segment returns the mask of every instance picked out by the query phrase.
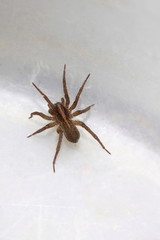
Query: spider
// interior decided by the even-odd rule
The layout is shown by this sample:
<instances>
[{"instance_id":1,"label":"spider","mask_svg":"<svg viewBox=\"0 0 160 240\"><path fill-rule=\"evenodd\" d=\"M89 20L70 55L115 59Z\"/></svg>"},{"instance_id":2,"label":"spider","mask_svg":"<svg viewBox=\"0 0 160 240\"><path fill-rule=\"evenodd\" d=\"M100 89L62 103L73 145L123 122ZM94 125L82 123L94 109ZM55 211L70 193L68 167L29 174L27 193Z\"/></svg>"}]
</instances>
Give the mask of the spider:
<instances>
[{"instance_id":1,"label":"spider","mask_svg":"<svg viewBox=\"0 0 160 240\"><path fill-rule=\"evenodd\" d=\"M45 130L53 127L58 126L57 131L57 132L59 136L57 145L56 150L53 161L53 170L55 173L55 165L58 153L59 153L62 141L63 135L65 135L66 139L71 142L73 143L77 143L80 137L80 134L76 126L80 126L83 128L93 136L101 146L107 153L111 154L105 147L101 141L98 137L84 122L76 120L72 120L73 118L90 110L90 108L94 106L94 104L93 104L89 106L84 109L75 111L76 112L72 112L76 107L78 103L80 96L87 81L90 75L89 73L87 77L80 88L72 104L70 104L70 99L67 88L66 81L66 65L64 65L63 76L63 85L64 97L61 98L61 102L56 102L58 103L53 104L47 96L33 83L32 82L33 85L43 97L45 99L48 104L49 109L48 112L49 112L51 116L46 115L41 112L37 112L37 111L31 113L29 119L33 117L35 115L37 115L43 118L43 119L51 121L51 122L46 125L33 133L33 134L29 135L28 138L41 132Z\"/></svg>"}]
</instances>

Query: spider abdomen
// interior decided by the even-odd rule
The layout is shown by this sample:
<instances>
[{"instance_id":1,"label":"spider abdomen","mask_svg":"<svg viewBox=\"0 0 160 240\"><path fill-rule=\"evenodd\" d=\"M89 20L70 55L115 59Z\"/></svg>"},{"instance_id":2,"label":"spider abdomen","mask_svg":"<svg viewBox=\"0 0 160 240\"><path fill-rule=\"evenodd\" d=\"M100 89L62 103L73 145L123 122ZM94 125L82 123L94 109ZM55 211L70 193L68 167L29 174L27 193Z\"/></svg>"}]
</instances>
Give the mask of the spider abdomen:
<instances>
[{"instance_id":1,"label":"spider abdomen","mask_svg":"<svg viewBox=\"0 0 160 240\"><path fill-rule=\"evenodd\" d=\"M65 136L67 140L73 143L77 143L80 137L80 134L77 128L72 122L73 121L68 121L68 123L70 127L69 127L65 124L63 124L63 131Z\"/></svg>"}]
</instances>

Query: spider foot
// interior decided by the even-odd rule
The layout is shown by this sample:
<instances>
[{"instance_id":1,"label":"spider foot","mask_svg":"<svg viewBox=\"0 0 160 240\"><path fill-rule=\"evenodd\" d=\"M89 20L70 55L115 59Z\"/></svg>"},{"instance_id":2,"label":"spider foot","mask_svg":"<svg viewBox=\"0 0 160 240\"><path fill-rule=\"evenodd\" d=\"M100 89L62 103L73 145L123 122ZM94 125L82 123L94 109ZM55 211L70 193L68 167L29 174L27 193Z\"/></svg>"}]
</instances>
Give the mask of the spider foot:
<instances>
[{"instance_id":1,"label":"spider foot","mask_svg":"<svg viewBox=\"0 0 160 240\"><path fill-rule=\"evenodd\" d=\"M104 149L107 153L111 155L111 154L105 147Z\"/></svg>"},{"instance_id":2,"label":"spider foot","mask_svg":"<svg viewBox=\"0 0 160 240\"><path fill-rule=\"evenodd\" d=\"M29 135L28 134L27 138L30 138L33 134Z\"/></svg>"},{"instance_id":3,"label":"spider foot","mask_svg":"<svg viewBox=\"0 0 160 240\"><path fill-rule=\"evenodd\" d=\"M53 171L55 174L55 164L53 164Z\"/></svg>"}]
</instances>

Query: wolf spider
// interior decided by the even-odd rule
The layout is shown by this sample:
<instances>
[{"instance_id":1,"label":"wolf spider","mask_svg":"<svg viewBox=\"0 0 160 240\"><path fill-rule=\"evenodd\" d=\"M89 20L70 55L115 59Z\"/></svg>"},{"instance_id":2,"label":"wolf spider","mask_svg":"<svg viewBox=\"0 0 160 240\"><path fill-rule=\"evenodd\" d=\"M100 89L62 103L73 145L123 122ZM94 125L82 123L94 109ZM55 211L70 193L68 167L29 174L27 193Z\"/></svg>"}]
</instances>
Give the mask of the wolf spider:
<instances>
[{"instance_id":1,"label":"wolf spider","mask_svg":"<svg viewBox=\"0 0 160 240\"><path fill-rule=\"evenodd\" d=\"M32 82L33 85L48 103L49 110L47 111L49 112L51 116L48 116L40 112L32 112L29 118L33 118L33 115L37 115L43 118L43 119L51 121L51 122L38 130L32 134L28 136L28 138L45 130L53 127L58 126L57 131L59 135L59 137L53 162L53 170L55 173L55 164L58 153L59 153L62 141L63 135L65 135L66 139L71 142L74 143L78 142L79 138L80 138L80 134L76 126L80 126L82 127L92 135L102 147L105 151L111 154L105 147L98 137L86 124L81 121L75 120L71 120L75 117L90 110L90 108L95 105L94 104L89 106L84 109L80 110L78 110L72 113L72 112L76 107L78 103L80 96L87 81L90 75L90 73L87 77L80 88L75 98L74 102L70 105L70 96L69 98L66 82L66 65L64 65L63 76L63 84L64 98L62 97L60 102L53 104L45 94L33 83Z\"/></svg>"}]
</instances>

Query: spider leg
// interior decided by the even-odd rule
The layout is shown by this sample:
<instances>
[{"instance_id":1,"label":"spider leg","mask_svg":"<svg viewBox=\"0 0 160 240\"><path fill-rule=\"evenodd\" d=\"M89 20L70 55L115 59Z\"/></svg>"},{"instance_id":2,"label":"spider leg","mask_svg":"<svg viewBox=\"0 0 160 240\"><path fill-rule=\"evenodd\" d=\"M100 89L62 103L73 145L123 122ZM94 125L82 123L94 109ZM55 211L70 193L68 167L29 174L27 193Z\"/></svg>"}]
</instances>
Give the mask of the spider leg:
<instances>
[{"instance_id":1,"label":"spider leg","mask_svg":"<svg viewBox=\"0 0 160 240\"><path fill-rule=\"evenodd\" d=\"M84 113L90 110L91 107L95 105L96 104L93 104L89 106L84 109L75 111L72 115L72 118L79 115Z\"/></svg>"},{"instance_id":2,"label":"spider leg","mask_svg":"<svg viewBox=\"0 0 160 240\"><path fill-rule=\"evenodd\" d=\"M63 89L66 102L66 107L68 107L70 103L70 99L68 93L66 81L66 64L64 65L63 76Z\"/></svg>"},{"instance_id":3,"label":"spider leg","mask_svg":"<svg viewBox=\"0 0 160 240\"><path fill-rule=\"evenodd\" d=\"M32 112L30 115L29 119L33 117L33 115L37 115L43 118L43 119L50 120L54 120L54 118L50 116L48 116L40 112Z\"/></svg>"},{"instance_id":4,"label":"spider leg","mask_svg":"<svg viewBox=\"0 0 160 240\"><path fill-rule=\"evenodd\" d=\"M85 124L81 121L75 121L77 120L73 121L74 124L82 127L92 135L95 139L96 140L97 140L100 145L101 145L104 150L110 154L111 154L105 147L96 134Z\"/></svg>"},{"instance_id":5,"label":"spider leg","mask_svg":"<svg viewBox=\"0 0 160 240\"><path fill-rule=\"evenodd\" d=\"M61 101L62 105L65 106L65 101L63 97L62 96Z\"/></svg>"},{"instance_id":6,"label":"spider leg","mask_svg":"<svg viewBox=\"0 0 160 240\"><path fill-rule=\"evenodd\" d=\"M38 130L32 134L26 137L28 138L43 131L49 128L51 128L57 125L57 124L58 123L52 122L48 124Z\"/></svg>"},{"instance_id":7,"label":"spider leg","mask_svg":"<svg viewBox=\"0 0 160 240\"><path fill-rule=\"evenodd\" d=\"M85 80L79 90L76 96L74 101L70 107L69 109L71 112L74 108L75 110L75 106L76 107L79 100L79 98L83 90L84 86L86 83L90 75L89 73L87 77Z\"/></svg>"},{"instance_id":8,"label":"spider leg","mask_svg":"<svg viewBox=\"0 0 160 240\"><path fill-rule=\"evenodd\" d=\"M32 82L33 85L39 92L48 103L48 106L54 107L54 105L44 93Z\"/></svg>"},{"instance_id":9,"label":"spider leg","mask_svg":"<svg viewBox=\"0 0 160 240\"><path fill-rule=\"evenodd\" d=\"M63 135L63 131L61 130L57 130L57 131L59 135L58 141L56 149L56 151L53 161L53 170L55 173L55 165L58 153L59 153L61 146Z\"/></svg>"}]
</instances>

